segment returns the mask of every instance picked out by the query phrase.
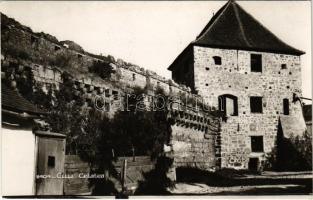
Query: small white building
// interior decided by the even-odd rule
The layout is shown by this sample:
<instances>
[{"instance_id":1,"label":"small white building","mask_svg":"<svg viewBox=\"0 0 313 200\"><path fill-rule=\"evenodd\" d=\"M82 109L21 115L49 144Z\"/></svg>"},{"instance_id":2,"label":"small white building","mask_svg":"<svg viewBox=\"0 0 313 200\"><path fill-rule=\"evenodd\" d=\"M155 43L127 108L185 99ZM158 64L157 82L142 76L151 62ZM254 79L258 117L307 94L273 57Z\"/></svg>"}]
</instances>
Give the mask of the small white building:
<instances>
[{"instance_id":1,"label":"small white building","mask_svg":"<svg viewBox=\"0 0 313 200\"><path fill-rule=\"evenodd\" d=\"M43 175L53 175L64 172L64 162L65 142L64 135L54 133L39 131L35 133L33 130L34 124L34 120L41 118L44 112L21 96L18 92L2 84L1 90L2 110L2 150L1 148L2 156L2 176L2 196L8 196L59 195L63 195L63 180L43 179L35 179L39 171Z\"/></svg>"}]
</instances>

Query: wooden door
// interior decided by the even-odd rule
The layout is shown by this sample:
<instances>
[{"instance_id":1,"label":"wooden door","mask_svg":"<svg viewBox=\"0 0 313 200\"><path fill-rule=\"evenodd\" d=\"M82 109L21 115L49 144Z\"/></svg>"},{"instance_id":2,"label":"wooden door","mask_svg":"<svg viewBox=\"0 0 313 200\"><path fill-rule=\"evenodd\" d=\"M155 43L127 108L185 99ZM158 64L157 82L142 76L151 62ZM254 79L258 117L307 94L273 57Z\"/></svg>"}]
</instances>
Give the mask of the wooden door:
<instances>
[{"instance_id":1,"label":"wooden door","mask_svg":"<svg viewBox=\"0 0 313 200\"><path fill-rule=\"evenodd\" d=\"M37 159L37 167L36 190L36 195L63 195L63 184L64 180L62 177L64 174L65 145L65 138L44 137L40 136L41 137L37 137L38 152Z\"/></svg>"}]
</instances>

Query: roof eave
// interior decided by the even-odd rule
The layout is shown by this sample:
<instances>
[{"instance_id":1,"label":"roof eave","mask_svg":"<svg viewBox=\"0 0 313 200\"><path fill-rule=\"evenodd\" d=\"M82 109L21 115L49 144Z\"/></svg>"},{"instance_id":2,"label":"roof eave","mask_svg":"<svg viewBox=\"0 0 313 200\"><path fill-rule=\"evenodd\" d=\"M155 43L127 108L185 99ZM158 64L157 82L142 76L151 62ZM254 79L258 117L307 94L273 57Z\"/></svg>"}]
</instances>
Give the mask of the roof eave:
<instances>
[{"instance_id":1,"label":"roof eave","mask_svg":"<svg viewBox=\"0 0 313 200\"><path fill-rule=\"evenodd\" d=\"M305 52L300 50L296 49L293 51L287 51L272 49L266 49L250 47L243 47L235 46L219 45L203 44L195 42L193 43L191 43L195 46L204 47L217 48L226 49L241 50L252 51L256 51L268 53L275 53L282 54L295 55L300 56L304 54L305 54Z\"/></svg>"},{"instance_id":2,"label":"roof eave","mask_svg":"<svg viewBox=\"0 0 313 200\"><path fill-rule=\"evenodd\" d=\"M189 43L191 44L188 44L185 48L175 59L170 65L167 69L171 71L172 71L172 70L174 67L176 63L182 56L183 55L193 46L193 43Z\"/></svg>"},{"instance_id":3,"label":"roof eave","mask_svg":"<svg viewBox=\"0 0 313 200\"><path fill-rule=\"evenodd\" d=\"M39 115L35 115L30 113L25 112L21 113L14 111L6 109L2 109L2 112L7 114L10 115L23 119L36 119L41 118L43 117Z\"/></svg>"},{"instance_id":4,"label":"roof eave","mask_svg":"<svg viewBox=\"0 0 313 200\"><path fill-rule=\"evenodd\" d=\"M44 116L48 114L48 112L40 109L38 108L37 108L34 110L33 111L29 110L25 110L17 109L17 108L5 105L2 105L2 109L4 112L4 110L17 113L22 114L24 113L31 116L36 116L37 118L40 117Z\"/></svg>"},{"instance_id":5,"label":"roof eave","mask_svg":"<svg viewBox=\"0 0 313 200\"><path fill-rule=\"evenodd\" d=\"M42 136L51 137L62 138L66 138L66 135L58 133L48 131L44 131L38 130L34 132L36 134L34 135Z\"/></svg>"}]
</instances>

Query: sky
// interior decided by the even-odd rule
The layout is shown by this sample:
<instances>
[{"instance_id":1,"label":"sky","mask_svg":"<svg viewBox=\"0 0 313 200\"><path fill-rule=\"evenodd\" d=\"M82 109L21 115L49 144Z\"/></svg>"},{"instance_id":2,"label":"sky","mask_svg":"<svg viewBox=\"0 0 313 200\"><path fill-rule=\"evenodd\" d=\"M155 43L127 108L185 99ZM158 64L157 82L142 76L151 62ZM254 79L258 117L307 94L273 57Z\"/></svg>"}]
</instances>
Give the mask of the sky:
<instances>
[{"instance_id":1,"label":"sky","mask_svg":"<svg viewBox=\"0 0 313 200\"><path fill-rule=\"evenodd\" d=\"M36 32L45 32L55 36L60 40L72 40L80 45L87 51L97 54L110 55L154 71L167 78L172 77L167 68L187 45L194 40L215 13L227 2L225 1L138 1L84 2L48 1L44 2L34 1L16 1L12 2L2 1L0 5L1 12L32 28ZM302 88L304 97L312 98L311 67L311 1L237 1L238 4L281 39L290 45L307 53L301 57L302 65Z\"/></svg>"}]
</instances>

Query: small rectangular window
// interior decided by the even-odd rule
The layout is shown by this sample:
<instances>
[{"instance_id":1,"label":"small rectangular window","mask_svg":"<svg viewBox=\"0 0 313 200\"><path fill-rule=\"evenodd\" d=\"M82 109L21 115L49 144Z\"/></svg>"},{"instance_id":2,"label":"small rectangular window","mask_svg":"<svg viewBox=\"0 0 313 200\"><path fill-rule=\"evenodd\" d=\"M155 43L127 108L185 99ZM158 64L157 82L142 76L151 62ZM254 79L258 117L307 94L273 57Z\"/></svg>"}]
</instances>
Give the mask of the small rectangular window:
<instances>
[{"instance_id":1,"label":"small rectangular window","mask_svg":"<svg viewBox=\"0 0 313 200\"><path fill-rule=\"evenodd\" d=\"M281 64L281 69L287 69L287 65L285 64Z\"/></svg>"},{"instance_id":2,"label":"small rectangular window","mask_svg":"<svg viewBox=\"0 0 313 200\"><path fill-rule=\"evenodd\" d=\"M289 115L289 99L283 99L283 111L284 115Z\"/></svg>"},{"instance_id":3,"label":"small rectangular window","mask_svg":"<svg viewBox=\"0 0 313 200\"><path fill-rule=\"evenodd\" d=\"M263 112L262 103L262 97L250 97L250 105L251 113L261 113Z\"/></svg>"},{"instance_id":4,"label":"small rectangular window","mask_svg":"<svg viewBox=\"0 0 313 200\"><path fill-rule=\"evenodd\" d=\"M48 156L48 167L55 167L55 157L53 156Z\"/></svg>"},{"instance_id":5,"label":"small rectangular window","mask_svg":"<svg viewBox=\"0 0 313 200\"><path fill-rule=\"evenodd\" d=\"M251 72L262 72L262 55L260 54L251 54Z\"/></svg>"},{"instance_id":6,"label":"small rectangular window","mask_svg":"<svg viewBox=\"0 0 313 200\"><path fill-rule=\"evenodd\" d=\"M221 65L222 63L221 57L219 56L213 56L214 61L215 65Z\"/></svg>"},{"instance_id":7,"label":"small rectangular window","mask_svg":"<svg viewBox=\"0 0 313 200\"><path fill-rule=\"evenodd\" d=\"M263 140L263 136L251 136L251 151L254 152L263 152L264 150Z\"/></svg>"}]
</instances>

